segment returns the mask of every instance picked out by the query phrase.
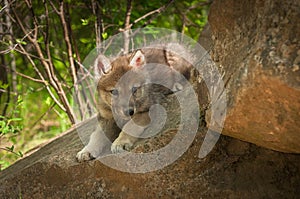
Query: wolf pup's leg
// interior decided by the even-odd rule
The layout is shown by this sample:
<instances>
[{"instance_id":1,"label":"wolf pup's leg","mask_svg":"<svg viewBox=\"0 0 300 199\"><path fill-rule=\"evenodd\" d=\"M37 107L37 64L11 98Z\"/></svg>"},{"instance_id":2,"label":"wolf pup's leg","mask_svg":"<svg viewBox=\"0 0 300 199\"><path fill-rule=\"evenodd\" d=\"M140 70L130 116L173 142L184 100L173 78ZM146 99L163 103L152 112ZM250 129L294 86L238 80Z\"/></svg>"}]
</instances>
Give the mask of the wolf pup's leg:
<instances>
[{"instance_id":1,"label":"wolf pup's leg","mask_svg":"<svg viewBox=\"0 0 300 199\"><path fill-rule=\"evenodd\" d=\"M82 150L77 153L76 158L78 161L79 162L87 161L95 158L99 156L102 151L103 145L107 145L104 143L105 139L104 135L105 136L101 131L100 127L98 127L91 135L88 143Z\"/></svg>"},{"instance_id":2,"label":"wolf pup's leg","mask_svg":"<svg viewBox=\"0 0 300 199\"><path fill-rule=\"evenodd\" d=\"M94 159L100 156L100 155L110 153L110 146L112 142L116 138L120 131L120 130L114 122L114 121L103 119L99 121L100 123L98 127L96 129L91 135L88 143L82 150L77 153L76 158L78 162L88 161L89 160Z\"/></svg>"},{"instance_id":3,"label":"wolf pup's leg","mask_svg":"<svg viewBox=\"0 0 300 199\"><path fill-rule=\"evenodd\" d=\"M136 142L140 140L139 136L142 135L145 130L148 126L150 119L147 111L143 113L138 113L134 115L130 121L126 123L122 129L122 130L117 139L112 143L111 148L111 152L114 153L119 153L125 151L123 150L129 151L133 148L136 143ZM129 132L133 134L130 135L125 132ZM131 136L134 135L136 136Z\"/></svg>"}]
</instances>

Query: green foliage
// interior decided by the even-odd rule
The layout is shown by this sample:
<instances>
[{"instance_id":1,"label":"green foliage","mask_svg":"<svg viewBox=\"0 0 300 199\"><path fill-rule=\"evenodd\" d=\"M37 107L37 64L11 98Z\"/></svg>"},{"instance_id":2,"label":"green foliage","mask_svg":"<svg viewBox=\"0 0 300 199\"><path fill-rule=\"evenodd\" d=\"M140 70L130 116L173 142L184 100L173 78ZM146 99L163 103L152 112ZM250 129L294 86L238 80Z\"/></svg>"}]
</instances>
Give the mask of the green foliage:
<instances>
[{"instance_id":1,"label":"green foliage","mask_svg":"<svg viewBox=\"0 0 300 199\"><path fill-rule=\"evenodd\" d=\"M0 89L7 90L7 89L9 86L9 84L4 84L0 79Z\"/></svg>"},{"instance_id":2,"label":"green foliage","mask_svg":"<svg viewBox=\"0 0 300 199\"><path fill-rule=\"evenodd\" d=\"M17 142L16 136L21 132L23 128L22 123L23 119L17 116L19 113L19 109L22 107L23 101L19 96L15 109L12 112L10 117L0 115L0 152L3 151L10 154L14 158L22 157L23 155L24 154L20 151L16 151L15 149L15 145ZM9 161L2 159L1 158L0 163L0 169L3 169L9 165Z\"/></svg>"},{"instance_id":3,"label":"green foliage","mask_svg":"<svg viewBox=\"0 0 300 199\"><path fill-rule=\"evenodd\" d=\"M20 126L16 126L12 124L15 122L23 121L22 120L22 118L8 118L4 116L0 115L0 133L1 137L3 134L3 136L7 134L14 134L20 132L21 129Z\"/></svg>"}]
</instances>

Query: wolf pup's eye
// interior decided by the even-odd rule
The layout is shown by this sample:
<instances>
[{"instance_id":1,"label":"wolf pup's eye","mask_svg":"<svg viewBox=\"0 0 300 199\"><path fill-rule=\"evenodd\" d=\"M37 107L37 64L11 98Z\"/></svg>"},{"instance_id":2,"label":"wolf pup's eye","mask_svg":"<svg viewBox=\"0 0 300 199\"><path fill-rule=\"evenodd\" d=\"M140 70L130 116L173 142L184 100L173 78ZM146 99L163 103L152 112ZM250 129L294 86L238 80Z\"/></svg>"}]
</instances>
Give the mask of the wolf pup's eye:
<instances>
[{"instance_id":1,"label":"wolf pup's eye","mask_svg":"<svg viewBox=\"0 0 300 199\"><path fill-rule=\"evenodd\" d=\"M117 95L119 94L117 89L114 89L110 90L111 94L115 96L119 96Z\"/></svg>"},{"instance_id":2,"label":"wolf pup's eye","mask_svg":"<svg viewBox=\"0 0 300 199\"><path fill-rule=\"evenodd\" d=\"M132 86L132 94L135 94L137 90L139 87L134 86L133 88Z\"/></svg>"}]
</instances>

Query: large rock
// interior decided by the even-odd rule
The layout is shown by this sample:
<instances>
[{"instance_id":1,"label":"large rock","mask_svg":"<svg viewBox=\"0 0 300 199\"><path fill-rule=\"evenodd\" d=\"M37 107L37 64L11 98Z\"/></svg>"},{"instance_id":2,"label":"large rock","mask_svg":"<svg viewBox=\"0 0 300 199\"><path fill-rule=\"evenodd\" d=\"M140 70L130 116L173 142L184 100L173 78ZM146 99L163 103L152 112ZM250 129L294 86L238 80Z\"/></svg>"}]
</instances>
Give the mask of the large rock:
<instances>
[{"instance_id":1,"label":"large rock","mask_svg":"<svg viewBox=\"0 0 300 199\"><path fill-rule=\"evenodd\" d=\"M209 20L212 37L212 58L225 74L224 81L226 85L228 100L227 114L223 131L224 134L268 148L279 151L285 152L300 153L300 39L300 1L260 0L241 1L231 0L215 0L212 5L209 15Z\"/></svg>"},{"instance_id":2,"label":"large rock","mask_svg":"<svg viewBox=\"0 0 300 199\"><path fill-rule=\"evenodd\" d=\"M73 128L13 165L0 173L0 198L32 198L36 199L53 198L168 198L298 198L300 183L300 155L279 153L228 137L222 137L213 151L205 159L199 159L198 154L206 129L201 129L187 152L174 163L160 170L142 174L126 173L111 168L96 160L78 164L75 159L76 153L83 147L78 135L78 131ZM86 121L79 129L89 135L94 127L90 121ZM150 140L146 147L162 142L167 139L163 136L158 139Z\"/></svg>"}]
</instances>

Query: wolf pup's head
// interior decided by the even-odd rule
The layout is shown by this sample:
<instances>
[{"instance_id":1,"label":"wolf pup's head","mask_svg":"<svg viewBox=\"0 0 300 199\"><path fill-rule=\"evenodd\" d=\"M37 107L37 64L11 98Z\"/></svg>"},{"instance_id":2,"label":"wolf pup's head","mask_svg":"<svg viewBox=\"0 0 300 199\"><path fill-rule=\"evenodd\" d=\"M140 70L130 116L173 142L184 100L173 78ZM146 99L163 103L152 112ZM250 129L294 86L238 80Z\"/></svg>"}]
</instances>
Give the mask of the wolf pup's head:
<instances>
[{"instance_id":1,"label":"wolf pup's head","mask_svg":"<svg viewBox=\"0 0 300 199\"><path fill-rule=\"evenodd\" d=\"M145 58L144 54L140 49L130 54L118 57L111 62L102 55L98 56L95 63L95 72L100 78L98 79L97 88L100 99L101 107L104 105L109 109L113 111L117 116L123 118L123 119L130 118L136 111L135 103L134 99L137 95L141 95L143 91L139 88L146 83L146 79L142 71L145 64Z\"/></svg>"}]
</instances>

